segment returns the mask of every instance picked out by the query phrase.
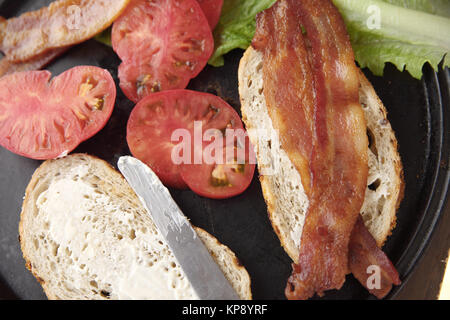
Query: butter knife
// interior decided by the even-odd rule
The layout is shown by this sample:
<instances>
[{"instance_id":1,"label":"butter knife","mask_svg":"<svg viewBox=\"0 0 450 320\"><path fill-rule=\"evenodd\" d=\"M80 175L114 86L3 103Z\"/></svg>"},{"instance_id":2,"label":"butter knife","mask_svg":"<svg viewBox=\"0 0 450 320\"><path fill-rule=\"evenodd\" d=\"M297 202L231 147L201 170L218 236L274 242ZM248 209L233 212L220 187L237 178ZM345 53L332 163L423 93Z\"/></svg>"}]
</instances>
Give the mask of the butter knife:
<instances>
[{"instance_id":1,"label":"butter knife","mask_svg":"<svg viewBox=\"0 0 450 320\"><path fill-rule=\"evenodd\" d=\"M118 167L152 218L155 224L165 239L199 298L203 300L238 300L239 297L228 281L219 267L213 259L189 222L172 198L168 190L161 182L155 173L146 165L137 159L129 156L119 158Z\"/></svg>"}]
</instances>

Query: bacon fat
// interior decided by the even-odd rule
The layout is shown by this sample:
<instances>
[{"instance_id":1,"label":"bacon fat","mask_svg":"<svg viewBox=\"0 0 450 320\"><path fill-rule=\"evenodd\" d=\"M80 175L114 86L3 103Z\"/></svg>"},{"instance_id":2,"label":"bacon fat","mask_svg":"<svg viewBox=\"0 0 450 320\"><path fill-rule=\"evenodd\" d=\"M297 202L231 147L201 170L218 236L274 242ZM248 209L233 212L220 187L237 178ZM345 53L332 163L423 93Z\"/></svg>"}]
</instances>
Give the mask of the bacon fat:
<instances>
[{"instance_id":1,"label":"bacon fat","mask_svg":"<svg viewBox=\"0 0 450 320\"><path fill-rule=\"evenodd\" d=\"M65 52L69 48L67 47L53 49L42 54L36 56L27 61L23 62L19 62L15 63L10 61L5 57L0 60L0 77L9 74L16 72L39 70L46 66L52 61Z\"/></svg>"}]
</instances>

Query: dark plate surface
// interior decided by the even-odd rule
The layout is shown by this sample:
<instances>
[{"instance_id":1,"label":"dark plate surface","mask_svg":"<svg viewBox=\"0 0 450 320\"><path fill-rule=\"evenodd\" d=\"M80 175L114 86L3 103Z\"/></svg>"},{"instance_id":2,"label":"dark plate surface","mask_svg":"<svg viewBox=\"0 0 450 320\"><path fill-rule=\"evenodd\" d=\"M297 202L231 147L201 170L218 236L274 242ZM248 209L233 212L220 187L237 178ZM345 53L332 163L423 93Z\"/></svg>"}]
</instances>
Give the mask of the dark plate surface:
<instances>
[{"instance_id":1,"label":"dark plate surface","mask_svg":"<svg viewBox=\"0 0 450 320\"><path fill-rule=\"evenodd\" d=\"M450 127L449 71L440 71L437 75L430 67L425 67L425 75L421 81L413 79L408 73L399 71L389 64L383 77L375 77L368 70L364 70L389 112L389 118L398 138L404 168L406 187L405 196L397 215L397 226L384 249L396 266L404 283L408 280L409 276L426 248L446 200L449 178L448 162L450 149L449 132ZM243 195L227 200L213 200L202 198L189 191L171 190L173 197L193 224L205 229L234 251L251 276L254 299L284 299L284 288L291 271L290 260L281 247L267 217L266 207L256 175L250 187ZM45 295L36 280L25 268L18 240L19 215L24 192L33 172L41 162L19 157L0 147L0 298L45 299ZM129 154L125 137L127 120L134 104L127 100L119 89L115 110L107 126L98 134L75 150L97 156L115 165L120 156ZM225 66L221 68L208 67L188 85L190 89L214 93L222 97L238 110L240 106L237 88L237 67L243 51L237 50L226 56ZM117 70L120 60L110 48L95 41L90 40L73 48L47 68L56 75L76 65L95 65L109 70L118 84ZM51 0L34 0L26 1L0 0L0 16L9 17L47 5ZM372 298L352 276L348 276L346 283L341 291L329 292L324 299L365 299ZM394 289L387 298L394 298L402 289L403 285Z\"/></svg>"}]
</instances>

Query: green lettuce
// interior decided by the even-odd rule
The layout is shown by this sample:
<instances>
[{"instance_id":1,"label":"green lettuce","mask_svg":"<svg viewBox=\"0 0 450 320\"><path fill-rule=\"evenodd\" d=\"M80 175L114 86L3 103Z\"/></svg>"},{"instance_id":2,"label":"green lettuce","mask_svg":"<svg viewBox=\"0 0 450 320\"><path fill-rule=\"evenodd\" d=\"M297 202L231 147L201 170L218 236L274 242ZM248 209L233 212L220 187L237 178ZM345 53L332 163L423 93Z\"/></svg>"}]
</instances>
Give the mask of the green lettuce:
<instances>
[{"instance_id":1,"label":"green lettuce","mask_svg":"<svg viewBox=\"0 0 450 320\"><path fill-rule=\"evenodd\" d=\"M95 40L96 40L108 46L112 46L111 37L111 35L112 27L108 28L102 32L95 36Z\"/></svg>"},{"instance_id":2,"label":"green lettuce","mask_svg":"<svg viewBox=\"0 0 450 320\"><path fill-rule=\"evenodd\" d=\"M356 60L362 68L367 67L376 75L382 75L386 62L391 62L400 70L407 70L414 77L420 79L422 75L422 67L427 61L436 70L444 57L443 66L450 66L450 59L449 55L450 49L450 1L446 0L333 0L343 16L349 33Z\"/></svg>"},{"instance_id":3,"label":"green lettuce","mask_svg":"<svg viewBox=\"0 0 450 320\"><path fill-rule=\"evenodd\" d=\"M443 66L450 66L450 0L332 0L343 16L350 36L356 59L361 67L367 67L378 75L382 75L386 62L391 62L401 70L407 69L415 78L421 78L423 65L427 62L436 70L439 63L444 59ZM276 1L272 0L225 0L221 18L219 24L214 33L216 47L213 55L209 62L214 66L223 66L223 55L236 48L246 49L250 44L255 31L255 17L257 13L271 6ZM376 16L379 16L379 29L377 23Z\"/></svg>"},{"instance_id":4,"label":"green lettuce","mask_svg":"<svg viewBox=\"0 0 450 320\"><path fill-rule=\"evenodd\" d=\"M446 17L450 17L450 6L448 0L381 0L384 2L409 9L426 12L434 15L438 15Z\"/></svg>"},{"instance_id":5,"label":"green lettuce","mask_svg":"<svg viewBox=\"0 0 450 320\"><path fill-rule=\"evenodd\" d=\"M273 5L277 0L225 0L223 6L220 20L214 31L215 50L208 63L214 66L223 66L224 62L223 55L236 48L247 49L250 44L255 32L256 26L255 18L257 14Z\"/></svg>"}]
</instances>

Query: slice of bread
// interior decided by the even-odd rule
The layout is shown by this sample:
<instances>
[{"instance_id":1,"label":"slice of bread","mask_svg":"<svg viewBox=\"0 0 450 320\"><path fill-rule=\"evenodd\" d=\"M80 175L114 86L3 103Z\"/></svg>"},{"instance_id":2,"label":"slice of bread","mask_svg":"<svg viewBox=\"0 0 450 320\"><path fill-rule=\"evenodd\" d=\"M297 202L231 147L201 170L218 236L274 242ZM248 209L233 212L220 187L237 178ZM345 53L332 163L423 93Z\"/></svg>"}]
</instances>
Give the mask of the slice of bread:
<instances>
[{"instance_id":1,"label":"slice of bread","mask_svg":"<svg viewBox=\"0 0 450 320\"><path fill-rule=\"evenodd\" d=\"M302 185L300 175L291 162L279 141L278 133L274 128L268 112L263 91L263 78L262 74L263 60L262 54L250 47L245 53L240 63L239 72L239 89L243 119L256 152L263 194L268 207L268 214L273 227L284 249L294 262L298 261L301 234L308 205L308 200ZM360 101L363 108L367 123L370 146L368 150L369 158L369 174L365 199L361 212L366 226L381 247L395 226L396 212L403 195L403 174L401 161L397 149L397 140L388 120L386 110L373 88L361 71L360 74Z\"/></svg>"},{"instance_id":2,"label":"slice of bread","mask_svg":"<svg viewBox=\"0 0 450 320\"><path fill-rule=\"evenodd\" d=\"M119 172L102 160L83 154L75 154L61 159L45 161L35 172L27 188L23 204L19 229L21 246L27 267L39 281L49 299L197 299L196 295L173 254L136 195ZM242 299L251 299L250 279L246 270L241 265L233 252L204 230L196 228L197 233L234 288Z\"/></svg>"}]
</instances>

